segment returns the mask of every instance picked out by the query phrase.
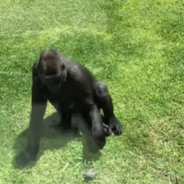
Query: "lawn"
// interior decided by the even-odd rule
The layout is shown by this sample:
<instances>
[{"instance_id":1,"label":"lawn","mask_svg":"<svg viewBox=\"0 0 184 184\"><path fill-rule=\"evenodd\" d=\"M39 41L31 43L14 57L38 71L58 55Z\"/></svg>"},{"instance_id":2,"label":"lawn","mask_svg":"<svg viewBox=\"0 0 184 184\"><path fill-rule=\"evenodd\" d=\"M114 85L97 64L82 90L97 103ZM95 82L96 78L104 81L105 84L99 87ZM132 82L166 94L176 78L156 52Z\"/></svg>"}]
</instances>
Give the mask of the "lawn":
<instances>
[{"instance_id":1,"label":"lawn","mask_svg":"<svg viewBox=\"0 0 184 184\"><path fill-rule=\"evenodd\" d=\"M40 183L51 184L55 183L78 184L83 183L83 174L89 169L94 169L98 171L98 177L90 183L99 184L184 184L184 56L184 0L95 0L57 0L53 1L45 0L38 1L32 0L0 0L0 129L1 133L0 156L0 184L36 184ZM31 71L32 65L38 58L41 51L48 48L54 48L59 50L68 57L83 64L90 69L97 78L107 83L113 100L115 113L124 126L124 132L120 137L112 136L108 138L107 143L100 156L90 154L84 157L83 152L82 139L64 136L50 126L48 119L54 111L53 107L49 104L46 112L39 156L39 160L23 169L16 168L14 164L14 157L24 148L26 141L25 131L29 123L31 95Z\"/></svg>"}]
</instances>

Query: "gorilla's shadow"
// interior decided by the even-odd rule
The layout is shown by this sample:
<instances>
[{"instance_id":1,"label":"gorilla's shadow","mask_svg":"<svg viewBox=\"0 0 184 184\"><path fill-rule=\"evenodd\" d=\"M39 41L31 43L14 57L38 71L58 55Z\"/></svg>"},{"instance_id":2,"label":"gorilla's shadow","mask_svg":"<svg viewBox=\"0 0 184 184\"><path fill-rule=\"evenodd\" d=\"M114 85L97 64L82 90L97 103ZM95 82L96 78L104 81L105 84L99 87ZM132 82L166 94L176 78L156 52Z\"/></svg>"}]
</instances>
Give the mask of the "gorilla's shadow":
<instances>
[{"instance_id":1,"label":"gorilla's shadow","mask_svg":"<svg viewBox=\"0 0 184 184\"><path fill-rule=\"evenodd\" d=\"M74 133L74 130L70 129L66 133L62 133L61 127L60 129L58 125L59 119L59 115L56 113L54 113L49 116L43 120L41 136L40 147L39 152L37 158L38 156L37 162L43 153L44 155L44 151L49 150L61 149L61 148L66 146L68 142L72 140L76 140L80 142L83 146L83 148L81 151L83 154L83 161L85 161L98 160L101 155L101 153L100 152L93 154L88 154L89 149L84 140L83 136L79 134ZM20 152L24 150L26 145L27 139L27 130L29 129L25 129L24 131L19 134L14 143L13 148L15 151L15 156L13 160L13 164L17 169L17 166L15 162L15 159ZM35 164L31 165L32 166Z\"/></svg>"}]
</instances>

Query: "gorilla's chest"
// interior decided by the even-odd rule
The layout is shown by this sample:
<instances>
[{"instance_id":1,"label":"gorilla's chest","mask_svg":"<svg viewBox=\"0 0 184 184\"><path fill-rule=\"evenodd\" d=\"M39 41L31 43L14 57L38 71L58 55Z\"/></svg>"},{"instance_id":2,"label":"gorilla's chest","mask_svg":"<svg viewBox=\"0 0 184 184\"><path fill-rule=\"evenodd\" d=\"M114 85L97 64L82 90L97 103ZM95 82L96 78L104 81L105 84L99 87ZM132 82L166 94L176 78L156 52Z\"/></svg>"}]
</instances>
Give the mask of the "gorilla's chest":
<instances>
[{"instance_id":1,"label":"gorilla's chest","mask_svg":"<svg viewBox=\"0 0 184 184\"><path fill-rule=\"evenodd\" d=\"M56 109L63 111L81 111L84 105L84 102L87 97L87 95L85 92L85 91L78 87L70 85L65 85L56 93L54 93L48 90L47 93L48 100L50 101L52 105L56 107Z\"/></svg>"}]
</instances>

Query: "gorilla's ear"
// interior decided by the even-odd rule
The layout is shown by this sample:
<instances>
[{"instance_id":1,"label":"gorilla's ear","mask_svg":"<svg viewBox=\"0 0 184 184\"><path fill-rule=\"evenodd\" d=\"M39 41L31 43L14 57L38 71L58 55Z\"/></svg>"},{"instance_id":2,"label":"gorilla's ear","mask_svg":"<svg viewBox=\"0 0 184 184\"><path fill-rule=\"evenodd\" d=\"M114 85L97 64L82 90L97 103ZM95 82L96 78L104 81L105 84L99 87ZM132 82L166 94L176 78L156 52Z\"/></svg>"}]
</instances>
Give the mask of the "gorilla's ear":
<instances>
[{"instance_id":1,"label":"gorilla's ear","mask_svg":"<svg viewBox=\"0 0 184 184\"><path fill-rule=\"evenodd\" d=\"M60 66L61 70L60 71L61 77L63 81L66 81L67 75L67 69L65 63L62 63Z\"/></svg>"},{"instance_id":2,"label":"gorilla's ear","mask_svg":"<svg viewBox=\"0 0 184 184\"><path fill-rule=\"evenodd\" d=\"M61 63L61 65L60 66L62 71L64 71L66 66L65 67L65 63Z\"/></svg>"},{"instance_id":3,"label":"gorilla's ear","mask_svg":"<svg viewBox=\"0 0 184 184\"><path fill-rule=\"evenodd\" d=\"M65 64L63 63L62 62L61 67L62 71L65 70Z\"/></svg>"}]
</instances>

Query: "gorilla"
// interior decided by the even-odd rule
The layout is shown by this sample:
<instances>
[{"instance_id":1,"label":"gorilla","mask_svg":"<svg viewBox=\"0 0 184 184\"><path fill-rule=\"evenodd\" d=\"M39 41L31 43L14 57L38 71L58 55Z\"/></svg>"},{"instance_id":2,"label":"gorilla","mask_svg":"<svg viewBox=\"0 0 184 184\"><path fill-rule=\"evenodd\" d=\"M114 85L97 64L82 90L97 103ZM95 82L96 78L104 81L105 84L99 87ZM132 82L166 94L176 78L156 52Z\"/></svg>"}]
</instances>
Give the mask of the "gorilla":
<instances>
[{"instance_id":1,"label":"gorilla","mask_svg":"<svg viewBox=\"0 0 184 184\"><path fill-rule=\"evenodd\" d=\"M117 136L122 134L122 125L116 117L113 110L113 106L111 96L109 95L107 86L104 82L97 81L90 71L85 67L79 63L67 58L60 52L54 49L43 50L39 58L33 65L32 72L32 94L30 122L28 130L27 147L19 154L16 159L18 165L26 165L30 161L36 159L39 149L41 134L42 121L45 113L47 101L48 100L54 107L61 116L60 125L65 129L71 125L64 123L63 119L68 118L70 122L76 119L71 116L75 114L80 114L84 120L83 126L77 126L82 127L83 131L87 132L91 138L91 144L94 144L94 151L96 152L102 149L106 143L106 133L103 129L108 127L108 129ZM101 109L103 112L103 118L100 112Z\"/></svg>"}]
</instances>

